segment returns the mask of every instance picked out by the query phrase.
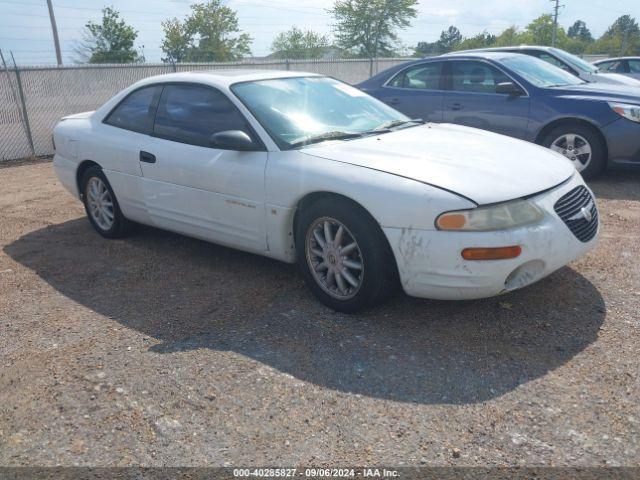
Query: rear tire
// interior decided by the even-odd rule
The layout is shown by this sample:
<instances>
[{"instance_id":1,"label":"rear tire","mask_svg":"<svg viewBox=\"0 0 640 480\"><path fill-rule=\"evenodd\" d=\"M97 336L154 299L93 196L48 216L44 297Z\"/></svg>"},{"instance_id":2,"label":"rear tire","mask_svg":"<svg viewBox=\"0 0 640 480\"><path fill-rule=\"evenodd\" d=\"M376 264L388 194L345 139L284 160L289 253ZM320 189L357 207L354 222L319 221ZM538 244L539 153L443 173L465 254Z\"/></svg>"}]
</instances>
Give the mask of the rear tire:
<instances>
[{"instance_id":1,"label":"rear tire","mask_svg":"<svg viewBox=\"0 0 640 480\"><path fill-rule=\"evenodd\" d=\"M105 175L100 167L95 166L88 169L83 175L81 183L82 189L82 197L88 219L95 230L101 235L106 238L114 239L126 236L129 227L129 223L120 210L116 197Z\"/></svg>"},{"instance_id":2,"label":"rear tire","mask_svg":"<svg viewBox=\"0 0 640 480\"><path fill-rule=\"evenodd\" d=\"M295 235L298 267L309 288L322 303L336 311L351 313L373 306L381 302L394 291L394 283L397 277L391 253L384 235L379 226L365 210L353 203L341 199L328 197L315 202L299 213Z\"/></svg>"},{"instance_id":3,"label":"rear tire","mask_svg":"<svg viewBox=\"0 0 640 480\"><path fill-rule=\"evenodd\" d=\"M606 165L606 146L598 134L593 128L577 123L565 123L554 128L543 137L541 144L544 146L562 154L570 160L585 179L593 178L601 172ZM586 153L579 153L590 151L590 157L587 159Z\"/></svg>"}]
</instances>

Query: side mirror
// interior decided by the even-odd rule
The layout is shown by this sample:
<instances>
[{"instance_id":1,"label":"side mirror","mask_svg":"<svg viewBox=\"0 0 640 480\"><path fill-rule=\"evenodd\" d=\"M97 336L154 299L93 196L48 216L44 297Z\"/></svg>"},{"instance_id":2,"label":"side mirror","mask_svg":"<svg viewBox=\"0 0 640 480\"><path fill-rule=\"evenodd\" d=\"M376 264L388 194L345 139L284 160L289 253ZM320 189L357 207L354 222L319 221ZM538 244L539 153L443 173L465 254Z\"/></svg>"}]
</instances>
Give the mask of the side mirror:
<instances>
[{"instance_id":1,"label":"side mirror","mask_svg":"<svg viewBox=\"0 0 640 480\"><path fill-rule=\"evenodd\" d=\"M213 134L210 138L209 143L211 147L225 150L246 151L251 151L256 150L256 146L252 139L244 132L239 130L228 130Z\"/></svg>"},{"instance_id":2,"label":"side mirror","mask_svg":"<svg viewBox=\"0 0 640 480\"><path fill-rule=\"evenodd\" d=\"M495 88L495 92L499 94L506 94L513 97L519 96L523 93L520 88L512 82L503 82L498 84L497 84Z\"/></svg>"}]
</instances>

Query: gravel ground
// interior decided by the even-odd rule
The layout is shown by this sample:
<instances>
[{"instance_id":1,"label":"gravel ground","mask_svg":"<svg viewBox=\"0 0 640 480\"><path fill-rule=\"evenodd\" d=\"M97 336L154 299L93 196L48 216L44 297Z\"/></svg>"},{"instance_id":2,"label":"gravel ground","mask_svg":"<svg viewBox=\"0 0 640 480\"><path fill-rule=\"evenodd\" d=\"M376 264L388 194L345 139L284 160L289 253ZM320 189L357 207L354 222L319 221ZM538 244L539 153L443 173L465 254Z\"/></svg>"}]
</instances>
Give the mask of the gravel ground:
<instances>
[{"instance_id":1,"label":"gravel ground","mask_svg":"<svg viewBox=\"0 0 640 480\"><path fill-rule=\"evenodd\" d=\"M467 302L426 301L399 296L380 308L355 316L332 313L313 299L292 266L141 226L126 240L106 241L92 231L80 205L58 185L49 162L0 167L0 465L189 466L292 465L485 466L505 465L558 466L640 465L640 397L638 345L640 338L640 172L614 172L593 183L604 224L599 245L594 252L531 287L499 298Z\"/></svg>"}]
</instances>

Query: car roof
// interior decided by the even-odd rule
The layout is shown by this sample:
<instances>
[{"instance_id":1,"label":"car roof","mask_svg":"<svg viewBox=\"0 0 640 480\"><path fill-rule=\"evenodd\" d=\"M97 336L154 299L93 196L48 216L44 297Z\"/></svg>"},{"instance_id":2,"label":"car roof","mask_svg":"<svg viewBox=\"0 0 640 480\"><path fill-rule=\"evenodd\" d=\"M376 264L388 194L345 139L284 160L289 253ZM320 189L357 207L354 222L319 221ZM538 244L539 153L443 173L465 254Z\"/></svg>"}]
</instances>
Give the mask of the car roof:
<instances>
[{"instance_id":1,"label":"car roof","mask_svg":"<svg viewBox=\"0 0 640 480\"><path fill-rule=\"evenodd\" d=\"M207 84L217 87L228 87L233 84L241 82L285 78L289 78L313 76L319 77L322 76L314 73L279 70L233 69L221 69L219 70L212 70L192 71L166 74L149 77L136 83L137 86L148 84L163 82L193 82Z\"/></svg>"},{"instance_id":2,"label":"car roof","mask_svg":"<svg viewBox=\"0 0 640 480\"><path fill-rule=\"evenodd\" d=\"M598 60L592 63L596 64L604 62L614 61L627 60L640 60L640 56L627 56L623 57L614 57Z\"/></svg>"},{"instance_id":3,"label":"car roof","mask_svg":"<svg viewBox=\"0 0 640 480\"><path fill-rule=\"evenodd\" d=\"M522 55L518 53L504 51L500 50L496 51L482 50L468 50L466 51L461 51L451 52L441 56L437 57L425 57L431 59L437 59L443 57L449 57L472 58L480 58L497 60L501 60L507 58L515 57L519 57Z\"/></svg>"},{"instance_id":4,"label":"car roof","mask_svg":"<svg viewBox=\"0 0 640 480\"><path fill-rule=\"evenodd\" d=\"M489 47L485 48L477 49L464 50L456 52L451 52L444 55L448 55L458 53L486 52L507 52L515 50L534 49L538 50L549 51L553 50L553 47L545 46L521 45L517 46L497 47Z\"/></svg>"}]
</instances>

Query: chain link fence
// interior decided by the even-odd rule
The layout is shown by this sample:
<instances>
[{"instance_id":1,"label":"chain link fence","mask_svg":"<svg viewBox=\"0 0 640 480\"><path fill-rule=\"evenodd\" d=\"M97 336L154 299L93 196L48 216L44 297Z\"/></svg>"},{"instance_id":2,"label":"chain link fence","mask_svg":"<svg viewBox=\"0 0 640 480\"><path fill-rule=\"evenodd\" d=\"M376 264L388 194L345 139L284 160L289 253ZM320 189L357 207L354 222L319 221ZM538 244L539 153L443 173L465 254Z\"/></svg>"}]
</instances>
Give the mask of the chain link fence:
<instances>
[{"instance_id":1,"label":"chain link fence","mask_svg":"<svg viewBox=\"0 0 640 480\"><path fill-rule=\"evenodd\" d=\"M0 71L0 161L27 157L53 154L52 129L62 116L95 109L122 89L143 78L166 73L200 70L235 69L265 69L303 71L328 75L350 83L359 83L377 72L408 60L397 58L387 58L378 60L359 59L262 61L196 64L152 64L96 65L61 67L18 67Z\"/></svg>"}]
</instances>

